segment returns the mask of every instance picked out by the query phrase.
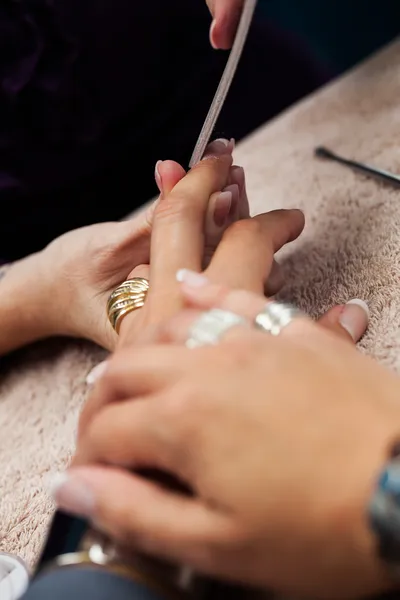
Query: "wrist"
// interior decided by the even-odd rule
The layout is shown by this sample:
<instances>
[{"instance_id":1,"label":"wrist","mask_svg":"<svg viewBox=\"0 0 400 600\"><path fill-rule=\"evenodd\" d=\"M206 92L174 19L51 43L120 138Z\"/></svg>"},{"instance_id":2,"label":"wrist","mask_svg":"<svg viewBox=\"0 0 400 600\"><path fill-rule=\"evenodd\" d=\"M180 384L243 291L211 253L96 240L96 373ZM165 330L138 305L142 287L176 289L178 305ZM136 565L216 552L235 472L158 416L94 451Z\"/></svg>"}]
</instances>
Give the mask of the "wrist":
<instances>
[{"instance_id":1,"label":"wrist","mask_svg":"<svg viewBox=\"0 0 400 600\"><path fill-rule=\"evenodd\" d=\"M48 282L41 269L40 254L33 254L26 258L11 264L0 281L0 354L4 354L36 340L53 335L52 323L47 309L48 299Z\"/></svg>"},{"instance_id":2,"label":"wrist","mask_svg":"<svg viewBox=\"0 0 400 600\"><path fill-rule=\"evenodd\" d=\"M396 409L396 415L391 411L387 419L375 424L367 436L365 432L362 447L359 456L349 459L353 466L344 480L343 491L340 495L341 499L331 513L332 519L330 523L332 539L337 539L337 556L342 564L343 579L341 583L348 597L370 595L386 592L396 586L387 565L380 555L379 548L379 539L371 521L370 505L375 493L380 476L388 460L393 444L399 439L400 429L400 414Z\"/></svg>"}]
</instances>

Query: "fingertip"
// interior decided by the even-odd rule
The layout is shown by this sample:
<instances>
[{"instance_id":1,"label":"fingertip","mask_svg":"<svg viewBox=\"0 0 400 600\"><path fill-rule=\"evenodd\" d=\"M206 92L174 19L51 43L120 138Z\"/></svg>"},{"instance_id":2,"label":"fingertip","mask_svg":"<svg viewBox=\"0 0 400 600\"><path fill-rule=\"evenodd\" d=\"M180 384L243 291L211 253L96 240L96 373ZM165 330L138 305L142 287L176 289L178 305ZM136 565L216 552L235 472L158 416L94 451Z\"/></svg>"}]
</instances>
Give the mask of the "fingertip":
<instances>
[{"instance_id":1,"label":"fingertip","mask_svg":"<svg viewBox=\"0 0 400 600\"><path fill-rule=\"evenodd\" d=\"M216 34L216 30L217 24L215 19L213 19L213 20L210 27L209 37L210 43L213 49L217 50L220 49L218 43L218 35Z\"/></svg>"},{"instance_id":2,"label":"fingertip","mask_svg":"<svg viewBox=\"0 0 400 600\"><path fill-rule=\"evenodd\" d=\"M163 161L158 161L156 168L156 182L157 180L157 175L160 180L161 184L161 189L159 188L162 192L164 196L170 193L171 191L179 181L181 181L186 174L186 172L180 164L174 161L168 160Z\"/></svg>"},{"instance_id":3,"label":"fingertip","mask_svg":"<svg viewBox=\"0 0 400 600\"><path fill-rule=\"evenodd\" d=\"M343 338L356 343L362 338L369 324L370 313L369 308L365 301L358 299L353 299L345 304L333 307L319 319L319 324L326 329L330 330L334 333Z\"/></svg>"},{"instance_id":4,"label":"fingertip","mask_svg":"<svg viewBox=\"0 0 400 600\"><path fill-rule=\"evenodd\" d=\"M358 299L352 299L345 304L339 316L339 323L350 335L355 342L358 342L364 334L369 324L370 314L369 308L365 301Z\"/></svg>"}]
</instances>

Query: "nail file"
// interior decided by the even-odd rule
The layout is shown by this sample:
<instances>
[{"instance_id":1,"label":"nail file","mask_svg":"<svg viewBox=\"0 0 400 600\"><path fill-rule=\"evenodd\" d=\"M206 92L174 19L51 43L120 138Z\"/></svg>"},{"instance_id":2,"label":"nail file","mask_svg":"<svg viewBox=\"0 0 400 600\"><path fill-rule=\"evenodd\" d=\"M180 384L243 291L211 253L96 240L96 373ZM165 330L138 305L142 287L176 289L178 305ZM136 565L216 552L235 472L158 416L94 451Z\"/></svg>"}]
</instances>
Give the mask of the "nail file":
<instances>
[{"instance_id":1,"label":"nail file","mask_svg":"<svg viewBox=\"0 0 400 600\"><path fill-rule=\"evenodd\" d=\"M189 165L190 169L201 160L207 146L224 103L234 76L244 47L257 3L257 0L245 0L244 6L232 49L216 92L205 120L194 150Z\"/></svg>"}]
</instances>

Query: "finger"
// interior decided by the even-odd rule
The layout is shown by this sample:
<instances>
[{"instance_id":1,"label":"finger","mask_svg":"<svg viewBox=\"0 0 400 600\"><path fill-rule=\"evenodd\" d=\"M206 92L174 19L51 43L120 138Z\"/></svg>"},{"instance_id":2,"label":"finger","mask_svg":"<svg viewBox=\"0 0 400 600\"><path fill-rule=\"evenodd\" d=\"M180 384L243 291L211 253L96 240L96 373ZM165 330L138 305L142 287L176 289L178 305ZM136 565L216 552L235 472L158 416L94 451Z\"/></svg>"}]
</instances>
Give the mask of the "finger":
<instances>
[{"instance_id":1,"label":"finger","mask_svg":"<svg viewBox=\"0 0 400 600\"><path fill-rule=\"evenodd\" d=\"M239 201L239 189L236 183L228 186L223 190L212 195L209 202L206 219L205 230L205 236L203 262L203 268L206 268L210 262L215 251L222 238L223 234L226 229L233 221L237 220L237 212Z\"/></svg>"},{"instance_id":2,"label":"finger","mask_svg":"<svg viewBox=\"0 0 400 600\"><path fill-rule=\"evenodd\" d=\"M237 28L244 2L244 0L205 0L214 18L210 30L210 41L212 46L216 49L229 49L232 45L235 33Z\"/></svg>"},{"instance_id":3,"label":"finger","mask_svg":"<svg viewBox=\"0 0 400 600\"><path fill-rule=\"evenodd\" d=\"M265 281L271 270L275 253L285 244L297 238L304 226L304 216L302 212L297 210L277 210L256 217L252 219L243 220L233 224L225 233L206 272L209 279L221 282L232 288L238 287L251 290L258 293L263 293Z\"/></svg>"},{"instance_id":4,"label":"finger","mask_svg":"<svg viewBox=\"0 0 400 600\"><path fill-rule=\"evenodd\" d=\"M167 160L165 161L157 161L155 168L155 179L158 187L161 194L166 195L170 193L175 186L186 174L186 173L182 166L178 162Z\"/></svg>"},{"instance_id":5,"label":"finger","mask_svg":"<svg viewBox=\"0 0 400 600\"><path fill-rule=\"evenodd\" d=\"M175 282L175 272L183 266L197 269L201 269L204 246L204 228L206 212L210 196L225 187L232 160L229 143L218 141L208 150L211 155L194 167L173 189L167 196L163 196L156 210L151 241L151 286L147 300L151 305L151 314L161 318L178 310L180 301Z\"/></svg>"},{"instance_id":6,"label":"finger","mask_svg":"<svg viewBox=\"0 0 400 600\"><path fill-rule=\"evenodd\" d=\"M265 298L243 290L232 290L222 285L210 283L202 274L181 271L177 276L182 283L182 293L188 306L200 310L206 310L217 307L232 311L252 321L258 313L263 310L266 302ZM368 326L369 318L369 309L367 304L360 299L351 300L345 305L340 305L329 310L318 322L319 326L333 333L344 340L359 341ZM186 316L186 321L180 326L176 321L170 325L175 329L181 340L186 338L190 324L190 318ZM304 324L302 318L300 326L296 318L288 327L283 330L281 335L293 332L295 329L301 331Z\"/></svg>"},{"instance_id":7,"label":"finger","mask_svg":"<svg viewBox=\"0 0 400 600\"><path fill-rule=\"evenodd\" d=\"M151 341L149 338L147 347L129 347L121 349L106 362L95 382L95 386L81 414L79 425L78 440L84 432L96 413L105 406L129 398L144 396L150 393L155 393L160 389L172 386L184 372L191 357L186 353L184 348L171 348L150 346ZM153 366L157 364L157 371Z\"/></svg>"},{"instance_id":8,"label":"finger","mask_svg":"<svg viewBox=\"0 0 400 600\"><path fill-rule=\"evenodd\" d=\"M119 403L108 403L95 413L84 429L80 431L74 462L74 466L93 463L100 464L109 464L132 469L150 468L165 471L170 471L176 461L175 443L170 443L171 436L177 437L174 429L174 425L161 408L154 395L149 399L132 399L132 392L127 400ZM166 419L170 427L167 429Z\"/></svg>"},{"instance_id":9,"label":"finger","mask_svg":"<svg viewBox=\"0 0 400 600\"><path fill-rule=\"evenodd\" d=\"M225 542L227 545L234 529L229 519L204 505L199 500L169 490L138 475L128 473L119 469L107 467L81 467L71 469L61 477L53 488L53 493L56 503L61 510L88 520L122 546L135 549L146 554L155 555L168 561L204 569L214 558L212 548Z\"/></svg>"},{"instance_id":10,"label":"finger","mask_svg":"<svg viewBox=\"0 0 400 600\"><path fill-rule=\"evenodd\" d=\"M344 340L354 343L358 342L365 332L368 326L370 315L368 306L363 300L355 299L349 301L347 304L334 307L319 319L318 324L331 331Z\"/></svg>"},{"instance_id":11,"label":"finger","mask_svg":"<svg viewBox=\"0 0 400 600\"><path fill-rule=\"evenodd\" d=\"M231 169L230 174L230 183L238 185L239 189L239 194L238 219L245 219L250 217L250 210L246 187L245 174L244 170L242 167L234 165Z\"/></svg>"},{"instance_id":12,"label":"finger","mask_svg":"<svg viewBox=\"0 0 400 600\"><path fill-rule=\"evenodd\" d=\"M284 285L285 281L282 269L275 259L273 259L272 266L265 285L265 294L269 297L271 297L278 293Z\"/></svg>"}]
</instances>

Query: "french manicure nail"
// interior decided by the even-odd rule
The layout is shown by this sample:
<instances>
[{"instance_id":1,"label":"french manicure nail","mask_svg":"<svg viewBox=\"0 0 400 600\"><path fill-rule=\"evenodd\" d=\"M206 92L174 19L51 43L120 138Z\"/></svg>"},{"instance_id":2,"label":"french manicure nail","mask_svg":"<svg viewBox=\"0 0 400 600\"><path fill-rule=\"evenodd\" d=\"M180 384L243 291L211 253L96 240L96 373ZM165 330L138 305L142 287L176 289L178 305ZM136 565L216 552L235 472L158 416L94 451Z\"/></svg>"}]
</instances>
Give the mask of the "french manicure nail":
<instances>
[{"instance_id":1,"label":"french manicure nail","mask_svg":"<svg viewBox=\"0 0 400 600\"><path fill-rule=\"evenodd\" d=\"M103 361L94 367L89 373L86 378L86 383L90 386L94 385L97 380L101 378L107 367L107 361Z\"/></svg>"},{"instance_id":2,"label":"french manicure nail","mask_svg":"<svg viewBox=\"0 0 400 600\"><path fill-rule=\"evenodd\" d=\"M216 20L214 18L213 20L210 27L210 36L209 34L210 42L212 47L217 50L218 48L214 41L214 32L216 24Z\"/></svg>"},{"instance_id":3,"label":"french manicure nail","mask_svg":"<svg viewBox=\"0 0 400 600\"><path fill-rule=\"evenodd\" d=\"M231 193L232 197L232 199L230 207L230 215L234 215L236 212L238 206L240 195L239 191L239 187L236 183L230 185L225 188L224 187L223 193Z\"/></svg>"},{"instance_id":4,"label":"french manicure nail","mask_svg":"<svg viewBox=\"0 0 400 600\"><path fill-rule=\"evenodd\" d=\"M214 222L217 227L221 227L224 226L228 219L230 213L231 207L233 200L233 195L231 190L226 189L219 194L215 201L214 212L213 216Z\"/></svg>"},{"instance_id":5,"label":"french manicure nail","mask_svg":"<svg viewBox=\"0 0 400 600\"><path fill-rule=\"evenodd\" d=\"M188 269L180 269L176 274L176 278L178 282L187 284L188 286L195 287L201 287L208 284L209 282L208 278L202 274Z\"/></svg>"},{"instance_id":6,"label":"french manicure nail","mask_svg":"<svg viewBox=\"0 0 400 600\"><path fill-rule=\"evenodd\" d=\"M245 175L244 170L242 167L236 166L231 168L231 178L233 182L233 183L237 184L239 188L239 191L241 194L245 186Z\"/></svg>"},{"instance_id":7,"label":"french manicure nail","mask_svg":"<svg viewBox=\"0 0 400 600\"><path fill-rule=\"evenodd\" d=\"M90 517L93 513L95 503L93 494L86 484L77 477L67 472L56 474L51 485L51 493L58 507L66 512L83 517Z\"/></svg>"},{"instance_id":8,"label":"french manicure nail","mask_svg":"<svg viewBox=\"0 0 400 600\"><path fill-rule=\"evenodd\" d=\"M228 140L223 138L219 138L211 142L207 147L204 154L203 158L209 158L219 156L226 154L231 153L230 144Z\"/></svg>"},{"instance_id":9,"label":"french manicure nail","mask_svg":"<svg viewBox=\"0 0 400 600\"><path fill-rule=\"evenodd\" d=\"M370 313L368 306L365 301L358 299L352 299L344 307L339 317L339 321L343 328L346 329L356 343L362 337L369 323Z\"/></svg>"},{"instance_id":10,"label":"french manicure nail","mask_svg":"<svg viewBox=\"0 0 400 600\"><path fill-rule=\"evenodd\" d=\"M156 183L158 187L160 192L162 192L162 179L160 173L159 168L163 161L159 160L156 164L155 167L155 177Z\"/></svg>"}]
</instances>

